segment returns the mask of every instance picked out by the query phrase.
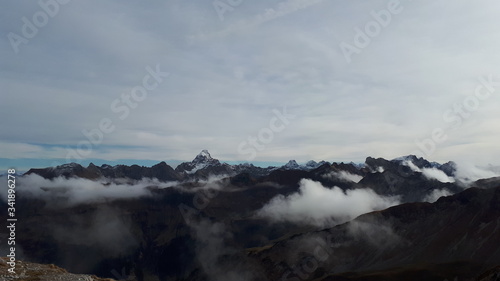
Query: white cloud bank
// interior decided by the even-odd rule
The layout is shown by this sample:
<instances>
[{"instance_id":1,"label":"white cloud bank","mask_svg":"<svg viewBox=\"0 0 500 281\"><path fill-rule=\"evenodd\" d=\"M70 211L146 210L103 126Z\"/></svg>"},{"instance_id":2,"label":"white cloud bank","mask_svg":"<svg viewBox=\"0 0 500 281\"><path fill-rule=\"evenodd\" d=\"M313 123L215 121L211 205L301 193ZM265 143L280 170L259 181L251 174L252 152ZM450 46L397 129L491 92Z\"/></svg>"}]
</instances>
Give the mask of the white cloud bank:
<instances>
[{"instance_id":1,"label":"white cloud bank","mask_svg":"<svg viewBox=\"0 0 500 281\"><path fill-rule=\"evenodd\" d=\"M323 176L323 177L333 179L339 179L343 181L352 182L358 183L363 177L359 175L355 174L352 174L346 171L342 171L338 172L331 172Z\"/></svg>"},{"instance_id":2,"label":"white cloud bank","mask_svg":"<svg viewBox=\"0 0 500 281\"><path fill-rule=\"evenodd\" d=\"M352 219L364 213L387 208L399 204L399 198L380 196L370 189L357 189L344 191L337 187L330 188L324 187L321 183L306 179L302 179L300 183L300 187L299 191L288 196L279 195L270 200L271 201L258 211L258 215L276 221L288 221L296 223L311 224L319 226L326 226L341 223Z\"/></svg>"},{"instance_id":3,"label":"white cloud bank","mask_svg":"<svg viewBox=\"0 0 500 281\"><path fill-rule=\"evenodd\" d=\"M436 202L440 197L452 195L452 194L449 190L445 189L434 189L431 193L426 196L423 200L424 201L432 203Z\"/></svg>"},{"instance_id":4,"label":"white cloud bank","mask_svg":"<svg viewBox=\"0 0 500 281\"><path fill-rule=\"evenodd\" d=\"M463 183L467 186L473 182L482 179L491 178L500 176L500 169L498 166L480 167L470 163L460 162L462 163L457 163L455 175L458 180Z\"/></svg>"},{"instance_id":5,"label":"white cloud bank","mask_svg":"<svg viewBox=\"0 0 500 281\"><path fill-rule=\"evenodd\" d=\"M178 182L162 183L155 179L141 180L133 183L123 182L111 182L108 180L91 180L80 178L72 178L68 179L61 177L50 180L35 174L29 175L17 178L16 196L33 197L38 198L55 203L65 205L72 205L93 202L102 202L119 199L134 198L151 195L150 191L147 187L165 188L175 186ZM2 194L2 200L6 200L7 193Z\"/></svg>"},{"instance_id":6,"label":"white cloud bank","mask_svg":"<svg viewBox=\"0 0 500 281\"><path fill-rule=\"evenodd\" d=\"M444 183L450 183L455 182L454 178L447 175L442 171L436 168L425 168L421 169L414 164L410 161L405 161L404 164L405 165L409 167L414 171L417 172L421 172L427 179L431 179L437 180Z\"/></svg>"}]
</instances>

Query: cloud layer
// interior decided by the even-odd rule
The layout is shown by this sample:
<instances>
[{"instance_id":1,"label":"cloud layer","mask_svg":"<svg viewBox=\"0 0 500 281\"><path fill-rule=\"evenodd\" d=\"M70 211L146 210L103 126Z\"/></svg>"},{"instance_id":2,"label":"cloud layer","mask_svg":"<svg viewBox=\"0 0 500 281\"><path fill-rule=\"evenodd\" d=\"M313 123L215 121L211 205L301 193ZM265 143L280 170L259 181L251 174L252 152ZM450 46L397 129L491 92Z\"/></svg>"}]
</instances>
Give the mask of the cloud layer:
<instances>
[{"instance_id":1,"label":"cloud layer","mask_svg":"<svg viewBox=\"0 0 500 281\"><path fill-rule=\"evenodd\" d=\"M100 180L91 180L80 178L72 178L68 179L61 177L49 180L35 174L29 175L17 178L16 194L46 200L55 206L59 204L63 206L73 205L82 203L103 202L120 199L137 198L144 196L150 196L151 194L147 187L165 188L175 186L178 182L162 183L155 179L146 179L135 182L128 182L125 180L119 180L113 181L104 179ZM2 200L6 200L7 193L2 193Z\"/></svg>"},{"instance_id":2,"label":"cloud layer","mask_svg":"<svg viewBox=\"0 0 500 281\"><path fill-rule=\"evenodd\" d=\"M261 209L257 214L275 221L288 221L301 224L311 224L323 226L341 223L352 219L361 214L376 210L384 209L399 204L398 197L386 197L378 195L370 189L357 189L344 191L337 187L329 188L322 186L321 183L306 179L300 181L300 187L299 191L287 196L280 195L274 198Z\"/></svg>"},{"instance_id":3,"label":"cloud layer","mask_svg":"<svg viewBox=\"0 0 500 281\"><path fill-rule=\"evenodd\" d=\"M455 177L459 180L466 185L468 185L473 182L480 179L491 178L500 176L500 166L488 166L484 167L475 165L469 162L461 162L457 164L457 169Z\"/></svg>"}]
</instances>

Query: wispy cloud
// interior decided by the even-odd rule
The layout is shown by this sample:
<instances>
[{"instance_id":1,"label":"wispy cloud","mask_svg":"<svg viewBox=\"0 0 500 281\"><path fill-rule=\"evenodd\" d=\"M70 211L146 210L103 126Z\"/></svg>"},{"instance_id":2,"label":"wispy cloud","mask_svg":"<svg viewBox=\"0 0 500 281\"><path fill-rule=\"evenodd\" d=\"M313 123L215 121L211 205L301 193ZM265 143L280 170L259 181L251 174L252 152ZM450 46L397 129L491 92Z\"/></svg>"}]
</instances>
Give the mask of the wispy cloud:
<instances>
[{"instance_id":1,"label":"wispy cloud","mask_svg":"<svg viewBox=\"0 0 500 281\"><path fill-rule=\"evenodd\" d=\"M210 222L207 218L197 223L189 225L194 230L195 236L197 242L196 249L197 258L198 262L210 281L246 281L255 280L255 273L250 270L244 263L244 259L240 256L232 259L224 258L230 256L234 257L238 256L238 250L232 248L227 244L227 240L231 238L231 233L228 231L223 223Z\"/></svg>"},{"instance_id":2,"label":"wispy cloud","mask_svg":"<svg viewBox=\"0 0 500 281\"><path fill-rule=\"evenodd\" d=\"M327 174L323 175L323 177L333 179L339 179L345 181L358 183L363 177L359 175L355 174L352 174L346 171L342 171L338 172L331 172Z\"/></svg>"},{"instance_id":3,"label":"wispy cloud","mask_svg":"<svg viewBox=\"0 0 500 281\"><path fill-rule=\"evenodd\" d=\"M448 183L455 182L455 179L452 177L450 177L443 172L443 171L436 168L420 168L410 161L405 161L404 164L411 168L413 171L417 172L421 172L426 178L431 179L437 180L444 183Z\"/></svg>"},{"instance_id":4,"label":"wispy cloud","mask_svg":"<svg viewBox=\"0 0 500 281\"><path fill-rule=\"evenodd\" d=\"M426 196L423 200L424 201L432 203L436 202L440 197L452 195L452 194L449 190L445 189L433 189L431 193Z\"/></svg>"}]
</instances>

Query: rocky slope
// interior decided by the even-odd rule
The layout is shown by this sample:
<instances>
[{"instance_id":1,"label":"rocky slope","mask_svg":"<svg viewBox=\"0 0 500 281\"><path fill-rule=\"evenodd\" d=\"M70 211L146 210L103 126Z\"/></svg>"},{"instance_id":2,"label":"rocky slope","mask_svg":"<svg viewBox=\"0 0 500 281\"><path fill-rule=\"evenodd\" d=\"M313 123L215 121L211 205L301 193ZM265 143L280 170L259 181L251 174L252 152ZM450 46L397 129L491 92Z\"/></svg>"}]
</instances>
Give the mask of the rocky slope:
<instances>
[{"instance_id":1,"label":"rocky slope","mask_svg":"<svg viewBox=\"0 0 500 281\"><path fill-rule=\"evenodd\" d=\"M365 214L350 222L328 229L301 234L281 241L269 248L252 253L253 257L264 262L266 274L273 280L294 280L299 277L303 280L416 280L452 280L459 275L461 281L467 278L476 278L481 273L500 264L500 187L487 189L472 188L450 197L443 197L435 203L410 203L397 206L381 211Z\"/></svg>"},{"instance_id":2,"label":"rocky slope","mask_svg":"<svg viewBox=\"0 0 500 281\"><path fill-rule=\"evenodd\" d=\"M5 257L0 258L0 280L5 281L15 280L20 281L91 281L115 281L114 279L104 278L100 278L93 275L75 274L69 273L65 270L52 264L46 265L21 261L16 261L16 274L12 274L8 272L8 265L6 264L7 258Z\"/></svg>"}]
</instances>

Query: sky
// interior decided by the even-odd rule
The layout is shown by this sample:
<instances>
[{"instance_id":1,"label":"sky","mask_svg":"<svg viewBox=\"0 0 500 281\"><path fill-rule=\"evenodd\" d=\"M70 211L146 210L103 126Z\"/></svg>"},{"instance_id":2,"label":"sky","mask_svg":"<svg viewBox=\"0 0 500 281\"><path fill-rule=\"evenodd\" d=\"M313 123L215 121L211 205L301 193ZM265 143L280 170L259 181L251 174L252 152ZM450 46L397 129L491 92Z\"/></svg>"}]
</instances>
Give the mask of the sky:
<instances>
[{"instance_id":1,"label":"sky","mask_svg":"<svg viewBox=\"0 0 500 281\"><path fill-rule=\"evenodd\" d=\"M67 162L134 163L149 165L156 162L192 160L202 149L208 149L216 159L233 162L284 163L292 158L300 162L314 160L363 162L367 156L391 158L412 154L434 161L466 161L479 164L499 164L500 54L499 1L477 1L372 1L270 0L160 1L102 0L96 1L42 0L38 1L2 1L0 12L1 95L0 112L0 168L50 166Z\"/></svg>"}]
</instances>

